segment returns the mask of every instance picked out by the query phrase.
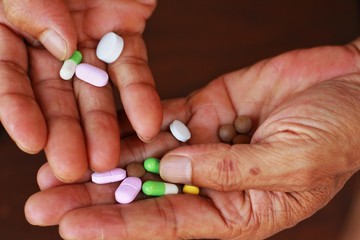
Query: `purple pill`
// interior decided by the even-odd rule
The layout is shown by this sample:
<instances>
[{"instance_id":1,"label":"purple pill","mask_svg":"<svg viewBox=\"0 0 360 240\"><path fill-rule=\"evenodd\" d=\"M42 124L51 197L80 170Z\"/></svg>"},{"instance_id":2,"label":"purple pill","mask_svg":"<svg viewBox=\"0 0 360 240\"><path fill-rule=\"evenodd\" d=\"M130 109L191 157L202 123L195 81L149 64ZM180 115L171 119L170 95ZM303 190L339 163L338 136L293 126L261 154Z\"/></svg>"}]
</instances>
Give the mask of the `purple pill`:
<instances>
[{"instance_id":1,"label":"purple pill","mask_svg":"<svg viewBox=\"0 0 360 240\"><path fill-rule=\"evenodd\" d=\"M107 73L103 70L89 64L85 63L82 63L76 66L76 76L80 79L88 83L97 87L101 87L105 86L108 82L109 77Z\"/></svg>"},{"instance_id":2,"label":"purple pill","mask_svg":"<svg viewBox=\"0 0 360 240\"><path fill-rule=\"evenodd\" d=\"M115 192L115 198L117 202L124 204L131 203L136 197L140 191L142 186L142 180L136 177L126 177L122 182Z\"/></svg>"},{"instance_id":3,"label":"purple pill","mask_svg":"<svg viewBox=\"0 0 360 240\"><path fill-rule=\"evenodd\" d=\"M109 183L118 182L126 178L126 172L125 170L120 168L117 168L110 171L99 173L98 172L94 172L91 176L93 182L99 184L105 184Z\"/></svg>"}]
</instances>

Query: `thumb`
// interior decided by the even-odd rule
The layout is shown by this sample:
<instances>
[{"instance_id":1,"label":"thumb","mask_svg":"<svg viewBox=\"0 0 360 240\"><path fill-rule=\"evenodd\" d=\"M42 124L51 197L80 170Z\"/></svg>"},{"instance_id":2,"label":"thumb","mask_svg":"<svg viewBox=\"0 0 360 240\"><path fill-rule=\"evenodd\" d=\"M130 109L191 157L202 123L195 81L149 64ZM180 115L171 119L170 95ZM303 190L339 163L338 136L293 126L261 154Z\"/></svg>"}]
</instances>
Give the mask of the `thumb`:
<instances>
[{"instance_id":1,"label":"thumb","mask_svg":"<svg viewBox=\"0 0 360 240\"><path fill-rule=\"evenodd\" d=\"M60 60L64 60L70 56L75 51L76 47L77 37L74 25L69 11L62 0L2 0L3 8L7 19L16 27L27 34L28 34L40 41L48 51Z\"/></svg>"},{"instance_id":2,"label":"thumb","mask_svg":"<svg viewBox=\"0 0 360 240\"><path fill-rule=\"evenodd\" d=\"M299 145L295 145L279 143L264 143L260 144L239 144L230 146L225 144L216 144L185 146L170 152L161 159L160 164L160 174L163 180L170 182L189 184L221 191L226 191L250 189L272 190L279 191L295 191L304 190L314 186L313 184L327 173L325 169L315 173L319 166L314 166L320 161L310 160L311 152L314 146L310 146L299 147Z\"/></svg>"}]
</instances>

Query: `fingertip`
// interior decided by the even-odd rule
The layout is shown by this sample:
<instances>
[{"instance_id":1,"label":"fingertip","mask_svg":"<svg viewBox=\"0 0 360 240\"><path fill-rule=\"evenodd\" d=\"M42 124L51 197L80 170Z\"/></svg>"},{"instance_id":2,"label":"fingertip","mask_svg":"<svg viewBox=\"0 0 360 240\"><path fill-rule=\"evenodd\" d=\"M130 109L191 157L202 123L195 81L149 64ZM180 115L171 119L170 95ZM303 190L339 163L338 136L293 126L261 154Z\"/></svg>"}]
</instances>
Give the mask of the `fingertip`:
<instances>
[{"instance_id":1,"label":"fingertip","mask_svg":"<svg viewBox=\"0 0 360 240\"><path fill-rule=\"evenodd\" d=\"M157 93L155 89L152 85L142 84L135 84L132 86L127 87L125 91L122 92L123 96L122 98L124 101L124 107L130 121L139 138L145 142L149 142L156 137L156 136L160 131L163 119L163 113L160 98Z\"/></svg>"},{"instance_id":2,"label":"fingertip","mask_svg":"<svg viewBox=\"0 0 360 240\"><path fill-rule=\"evenodd\" d=\"M39 226L48 226L49 224L49 216L46 211L43 210L42 205L40 199L41 192L38 192L30 197L26 202L24 208L25 217L28 222L32 225Z\"/></svg>"}]
</instances>

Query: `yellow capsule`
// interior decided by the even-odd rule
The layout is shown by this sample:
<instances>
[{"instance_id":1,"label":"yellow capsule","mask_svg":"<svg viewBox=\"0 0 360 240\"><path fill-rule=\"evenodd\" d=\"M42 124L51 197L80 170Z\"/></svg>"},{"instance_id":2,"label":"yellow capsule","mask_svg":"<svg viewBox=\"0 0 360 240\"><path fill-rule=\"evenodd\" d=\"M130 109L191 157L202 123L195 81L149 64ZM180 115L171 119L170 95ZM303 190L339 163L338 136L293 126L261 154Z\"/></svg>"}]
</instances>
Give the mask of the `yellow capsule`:
<instances>
[{"instance_id":1,"label":"yellow capsule","mask_svg":"<svg viewBox=\"0 0 360 240\"><path fill-rule=\"evenodd\" d=\"M190 194L198 195L200 191L199 189L200 188L195 186L189 185L184 185L183 188L183 193Z\"/></svg>"}]
</instances>

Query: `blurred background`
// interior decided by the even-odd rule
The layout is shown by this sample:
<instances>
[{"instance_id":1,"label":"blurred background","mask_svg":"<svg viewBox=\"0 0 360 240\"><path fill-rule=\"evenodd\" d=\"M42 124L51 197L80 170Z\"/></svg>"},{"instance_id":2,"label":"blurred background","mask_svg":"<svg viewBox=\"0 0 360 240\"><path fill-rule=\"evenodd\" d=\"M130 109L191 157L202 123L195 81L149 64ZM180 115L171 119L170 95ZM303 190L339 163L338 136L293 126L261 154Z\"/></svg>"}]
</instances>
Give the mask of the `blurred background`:
<instances>
[{"instance_id":1,"label":"blurred background","mask_svg":"<svg viewBox=\"0 0 360 240\"><path fill-rule=\"evenodd\" d=\"M292 49L305 48L322 45L345 44L359 36L359 1L355 0L266 0L210 0L181 0L159 0L157 9L148 22L144 37L148 47L149 63L154 75L159 93L163 99L184 96L201 87L221 74L248 66L258 61ZM21 240L60 239L56 227L42 228L31 226L26 222L23 212L24 203L29 196L37 191L36 178L37 169L45 162L44 154L28 155L21 152L9 138L2 128L0 134L0 158L2 164L0 170L0 225L1 239L12 240ZM299 239L316 240L320 239L335 240L347 227L352 226L348 221L349 215L355 211L353 203L357 201L355 189L359 188L359 176L353 176L343 189L328 205L313 216L294 227L273 236L271 240Z\"/></svg>"}]
</instances>

